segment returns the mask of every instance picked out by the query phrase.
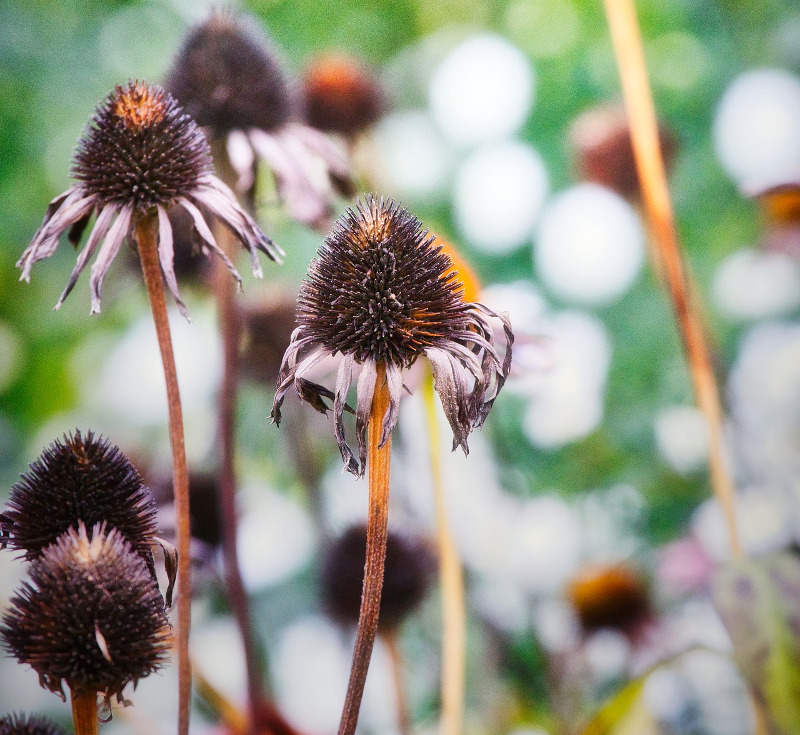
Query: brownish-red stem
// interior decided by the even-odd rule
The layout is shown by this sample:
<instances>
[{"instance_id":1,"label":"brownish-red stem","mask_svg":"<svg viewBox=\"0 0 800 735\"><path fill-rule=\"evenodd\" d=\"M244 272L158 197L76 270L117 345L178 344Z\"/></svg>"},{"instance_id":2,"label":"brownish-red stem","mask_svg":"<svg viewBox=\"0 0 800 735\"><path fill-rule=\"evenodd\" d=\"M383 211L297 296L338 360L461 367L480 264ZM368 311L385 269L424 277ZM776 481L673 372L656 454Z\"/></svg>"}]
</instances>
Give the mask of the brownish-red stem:
<instances>
[{"instance_id":1,"label":"brownish-red stem","mask_svg":"<svg viewBox=\"0 0 800 735\"><path fill-rule=\"evenodd\" d=\"M72 712L75 735L98 735L99 731L97 708L97 695L93 692L76 695L73 691L71 697Z\"/></svg>"},{"instance_id":2,"label":"brownish-red stem","mask_svg":"<svg viewBox=\"0 0 800 735\"><path fill-rule=\"evenodd\" d=\"M385 380L385 365L379 362L368 430L369 513L368 517L365 567L360 610L350 676L343 710L337 735L351 735L355 732L367 674L377 631L384 572L387 538L391 443L391 436L383 447L379 447L383 418L389 406L389 392Z\"/></svg>"},{"instance_id":3,"label":"brownish-red stem","mask_svg":"<svg viewBox=\"0 0 800 735\"><path fill-rule=\"evenodd\" d=\"M619 70L644 205L651 225L669 294L681 334L698 404L708 423L710 440L709 464L712 487L726 517L732 551L737 557L742 553L736 525L733 484L724 461L723 440L723 413L700 313L692 299L679 244L659 141L656 115L646 69L640 32L632 0L604 0L612 40Z\"/></svg>"},{"instance_id":4,"label":"brownish-red stem","mask_svg":"<svg viewBox=\"0 0 800 735\"><path fill-rule=\"evenodd\" d=\"M164 370L167 393L170 438L173 462L174 505L176 520L178 556L177 583L177 614L178 624L177 637L179 689L178 714L178 735L188 735L191 691L191 671L188 648L191 617L190 541L189 488L182 411L164 289L157 247L157 217L153 214L144 216L137 222L136 237L145 282L149 298Z\"/></svg>"},{"instance_id":5,"label":"brownish-red stem","mask_svg":"<svg viewBox=\"0 0 800 735\"><path fill-rule=\"evenodd\" d=\"M223 373L218 396L217 434L219 441L219 461L218 476L223 562L228 601L238 626L244 650L251 724L251 732L255 733L266 708L270 713L273 709L263 696L264 673L255 638L249 604L239 565L237 540L238 532L238 518L236 506L238 483L235 464L236 422L239 376L239 351L241 336L241 314L236 302L236 282L222 260L214 260L214 287L218 310L219 325L223 347ZM233 189L236 179L224 146L214 144L214 160L220 177ZM214 234L218 244L231 261L235 261L239 243L228 228L217 222Z\"/></svg>"}]
</instances>

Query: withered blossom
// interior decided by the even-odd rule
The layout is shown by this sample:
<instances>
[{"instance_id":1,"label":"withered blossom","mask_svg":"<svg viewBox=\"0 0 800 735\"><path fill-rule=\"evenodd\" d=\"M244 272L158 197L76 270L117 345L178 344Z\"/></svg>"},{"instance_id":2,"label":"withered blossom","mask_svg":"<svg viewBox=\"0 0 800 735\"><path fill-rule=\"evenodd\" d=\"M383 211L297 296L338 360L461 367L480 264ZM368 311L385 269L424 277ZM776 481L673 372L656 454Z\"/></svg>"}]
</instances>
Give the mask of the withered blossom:
<instances>
[{"instance_id":1,"label":"withered blossom","mask_svg":"<svg viewBox=\"0 0 800 735\"><path fill-rule=\"evenodd\" d=\"M0 735L66 735L65 731L57 724L39 715L27 715L14 713L0 717Z\"/></svg>"},{"instance_id":2,"label":"withered blossom","mask_svg":"<svg viewBox=\"0 0 800 735\"><path fill-rule=\"evenodd\" d=\"M312 262L298 297L297 326L284 356L271 417L279 424L284 396L293 385L299 397L324 414L330 408L325 399L334 401L335 434L347 471L363 476L367 455L366 433L379 364L384 364L390 405L383 417L380 445L385 446L396 423L403 384L402 374L423 354L431 363L435 385L454 436L453 446L468 451L468 433L483 423L509 372L513 337L508 318L478 303L464 302L462 284L449 259L418 219L396 202L370 196L340 217ZM346 442L343 417L348 393L357 367L356 432L359 449L358 460ZM334 392L308 379L311 370L326 356L342 354ZM489 316L501 320L506 340L505 357L498 355Z\"/></svg>"},{"instance_id":3,"label":"withered blossom","mask_svg":"<svg viewBox=\"0 0 800 735\"><path fill-rule=\"evenodd\" d=\"M173 64L165 86L208 132L211 139L224 142L232 166L238 178L237 189L244 194L254 186L257 159L264 160L274 175L278 193L293 219L314 226L325 219L337 188L347 188L351 176L346 152L324 133L301 122L299 116L299 106L289 81L272 46L257 29L229 13L216 11L189 33Z\"/></svg>"},{"instance_id":4,"label":"withered blossom","mask_svg":"<svg viewBox=\"0 0 800 735\"><path fill-rule=\"evenodd\" d=\"M32 264L53 254L64 231L69 230L68 238L76 247L92 215L97 214L96 220L69 280L55 308L59 308L96 250L97 256L91 268L91 313L100 312L102 284L110 265L139 218L155 212L158 218L159 258L165 280L182 313L186 316L186 309L180 297L174 270L173 232L168 215L169 207L183 207L192 217L195 235L205 253L214 252L224 261L237 281L241 279L235 267L218 246L201 208L215 216L231 229L251 253L253 274L260 278L262 273L257 254L259 250L275 261L283 254L238 204L232 191L213 174L209 144L199 127L160 86L132 80L125 86L117 86L97 108L79 141L73 161L72 173L77 183L50 203L41 226L17 264L22 271L21 280L29 281Z\"/></svg>"},{"instance_id":5,"label":"withered blossom","mask_svg":"<svg viewBox=\"0 0 800 735\"><path fill-rule=\"evenodd\" d=\"M436 559L428 543L423 538L390 530L388 533L383 583L380 606L379 629L383 631L395 630L412 611L422 602L434 579L436 568ZM325 550L320 575L322 598L327 609L332 616L344 623L353 624L358 622L365 565L367 528L364 524L350 527L342 536L332 541Z\"/></svg>"},{"instance_id":6,"label":"withered blossom","mask_svg":"<svg viewBox=\"0 0 800 735\"><path fill-rule=\"evenodd\" d=\"M38 674L43 687L64 697L63 684L68 684L74 698L102 694L108 702L112 696L123 702L123 688L160 669L166 662L172 645L172 634L161 595L145 563L118 531L97 525L90 538L83 523L63 535L31 564L29 578L12 598L4 616L0 634L7 649L21 663L30 665Z\"/></svg>"},{"instance_id":7,"label":"withered blossom","mask_svg":"<svg viewBox=\"0 0 800 735\"><path fill-rule=\"evenodd\" d=\"M0 528L9 548L24 552L25 559L32 560L38 557L65 532L82 521L90 534L96 523L105 522L115 529L147 560L150 556L150 546L156 533L156 506L139 473L119 448L91 431L84 433L76 430L48 446L12 487L9 499L0 518Z\"/></svg>"}]
</instances>

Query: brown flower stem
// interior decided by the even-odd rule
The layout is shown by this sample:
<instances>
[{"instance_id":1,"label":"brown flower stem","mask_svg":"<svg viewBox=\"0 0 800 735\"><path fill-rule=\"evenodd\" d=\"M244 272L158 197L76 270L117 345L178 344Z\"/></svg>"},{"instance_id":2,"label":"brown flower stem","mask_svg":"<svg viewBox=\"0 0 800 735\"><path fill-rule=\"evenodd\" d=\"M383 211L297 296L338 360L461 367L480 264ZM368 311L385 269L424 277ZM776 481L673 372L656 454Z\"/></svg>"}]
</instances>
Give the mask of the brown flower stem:
<instances>
[{"instance_id":1,"label":"brown flower stem","mask_svg":"<svg viewBox=\"0 0 800 735\"><path fill-rule=\"evenodd\" d=\"M76 695L73 691L71 697L72 712L75 735L98 735L99 731L97 707L97 695L93 692Z\"/></svg>"},{"instance_id":2,"label":"brown flower stem","mask_svg":"<svg viewBox=\"0 0 800 735\"><path fill-rule=\"evenodd\" d=\"M182 410L161 270L157 248L157 219L155 215L142 216L136 226L136 237L144 278L148 293L164 370L167 393L170 438L173 461L173 482L177 537L178 560L177 579L177 615L178 621L177 640L179 689L178 712L178 735L188 735L191 688L191 671L189 657L189 635L191 619L190 536L189 495L188 473L185 449Z\"/></svg>"},{"instance_id":3,"label":"brown flower stem","mask_svg":"<svg viewBox=\"0 0 800 735\"><path fill-rule=\"evenodd\" d=\"M350 676L343 710L337 735L352 735L355 731L369 664L377 631L387 542L391 443L391 436L382 448L378 446L382 429L382 422L389 405L389 391L385 381L386 373L385 365L379 362L368 428L369 515L367 529L366 558L360 610Z\"/></svg>"},{"instance_id":4,"label":"brown flower stem","mask_svg":"<svg viewBox=\"0 0 800 735\"><path fill-rule=\"evenodd\" d=\"M645 207L656 242L658 255L683 341L698 404L708 423L710 439L709 464L712 488L726 517L733 555L742 556L735 515L733 483L725 465L723 451L723 415L717 386L699 312L692 299L680 250L665 172L658 139L656 116L643 53L641 36L632 0L604 0L605 8L620 75L635 157Z\"/></svg>"},{"instance_id":5,"label":"brown flower stem","mask_svg":"<svg viewBox=\"0 0 800 735\"><path fill-rule=\"evenodd\" d=\"M398 727L401 735L409 735L410 731L410 724L407 698L403 672L403 659L399 647L398 634L396 630L392 630L383 635L391 660L396 695L398 714Z\"/></svg>"},{"instance_id":6,"label":"brown flower stem","mask_svg":"<svg viewBox=\"0 0 800 735\"><path fill-rule=\"evenodd\" d=\"M239 566L237 544L238 521L235 498L238 485L235 467L236 423L239 371L239 350L242 330L241 315L236 302L236 283L222 259L214 259L213 279L223 350L223 374L218 396L217 432L219 441L219 464L218 475L223 564L228 601L237 623L244 648L248 691L253 732L257 729L263 696L264 676L262 661L257 649L247 595ZM214 143L213 154L218 173L224 182L233 188L236 180L224 144ZM217 243L230 260L234 262L239 245L230 229L217 222L214 233Z\"/></svg>"},{"instance_id":7,"label":"brown flower stem","mask_svg":"<svg viewBox=\"0 0 800 735\"><path fill-rule=\"evenodd\" d=\"M440 725L440 735L460 735L462 731L464 706L466 618L463 570L447 520L441 464L441 447L433 375L428 371L423 389L428 427L431 465L436 511L437 539L439 552L439 574L442 615L442 682L441 687L442 709Z\"/></svg>"}]
</instances>

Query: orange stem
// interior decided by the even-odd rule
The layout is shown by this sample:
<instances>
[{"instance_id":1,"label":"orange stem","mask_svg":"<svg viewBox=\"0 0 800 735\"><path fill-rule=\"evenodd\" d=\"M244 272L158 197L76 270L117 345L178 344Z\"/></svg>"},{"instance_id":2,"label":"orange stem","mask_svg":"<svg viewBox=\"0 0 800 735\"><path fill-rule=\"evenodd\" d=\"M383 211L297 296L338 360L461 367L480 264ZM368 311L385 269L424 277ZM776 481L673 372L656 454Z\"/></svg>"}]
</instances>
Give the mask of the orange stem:
<instances>
[{"instance_id":1,"label":"orange stem","mask_svg":"<svg viewBox=\"0 0 800 735\"><path fill-rule=\"evenodd\" d=\"M362 596L355 645L347 691L339 728L338 735L351 735L355 732L368 669L377 631L387 542L391 441L391 436L383 447L378 446L381 433L383 417L389 405L389 392L385 380L385 364L378 363L376 383L369 421L368 434L369 513L367 529L366 556Z\"/></svg>"},{"instance_id":2,"label":"orange stem","mask_svg":"<svg viewBox=\"0 0 800 735\"><path fill-rule=\"evenodd\" d=\"M76 735L98 735L99 731L97 707L97 695L93 692L86 694L76 694L72 691L71 696L72 711L74 730Z\"/></svg>"},{"instance_id":3,"label":"orange stem","mask_svg":"<svg viewBox=\"0 0 800 735\"><path fill-rule=\"evenodd\" d=\"M136 227L136 237L145 282L149 298L164 370L167 393L170 438L173 461L173 483L177 536L178 559L177 580L177 615L178 623L177 638L179 689L178 712L178 735L188 735L191 688L191 670L189 658L189 635L191 619L190 536L189 495L188 473L185 449L182 410L164 290L157 246L157 219L155 215L146 215L139 220Z\"/></svg>"},{"instance_id":4,"label":"orange stem","mask_svg":"<svg viewBox=\"0 0 800 735\"><path fill-rule=\"evenodd\" d=\"M732 550L735 556L742 556L735 515L734 487L724 461L723 442L723 411L700 316L697 307L693 304L680 249L658 136L656 116L645 63L640 32L632 0L604 0L605 8L620 75L644 205L651 224L667 286L682 338L698 404L708 423L710 439L709 465L712 487L726 517Z\"/></svg>"}]
</instances>

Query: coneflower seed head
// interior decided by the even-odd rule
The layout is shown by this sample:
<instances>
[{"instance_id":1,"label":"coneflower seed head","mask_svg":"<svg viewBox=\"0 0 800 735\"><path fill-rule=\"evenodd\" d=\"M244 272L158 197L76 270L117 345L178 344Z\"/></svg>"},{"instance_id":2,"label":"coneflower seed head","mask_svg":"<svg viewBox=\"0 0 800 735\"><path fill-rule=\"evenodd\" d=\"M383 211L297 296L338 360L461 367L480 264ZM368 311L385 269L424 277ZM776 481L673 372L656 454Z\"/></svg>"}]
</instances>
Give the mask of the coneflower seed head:
<instances>
[{"instance_id":1,"label":"coneflower seed head","mask_svg":"<svg viewBox=\"0 0 800 735\"><path fill-rule=\"evenodd\" d=\"M64 682L76 696L100 692L108 698L114 695L121 699L123 687L157 670L164 664L171 648L171 629L165 614L164 603L150 571L118 531L95 527L91 539L81 523L78 529L71 529L31 564L29 579L11 599L0 633L6 647L21 663L28 664L39 674L41 685L62 696Z\"/></svg>"},{"instance_id":2,"label":"coneflower seed head","mask_svg":"<svg viewBox=\"0 0 800 735\"><path fill-rule=\"evenodd\" d=\"M0 735L66 735L65 731L57 724L41 716L37 715L10 714L0 718Z\"/></svg>"},{"instance_id":3,"label":"coneflower seed head","mask_svg":"<svg viewBox=\"0 0 800 735\"><path fill-rule=\"evenodd\" d=\"M286 78L279 62L264 40L240 21L225 13L216 12L189 33L177 56L165 85L200 125L209 127L215 137L221 137L232 130L256 128L271 131L283 125L291 116L293 104Z\"/></svg>"},{"instance_id":4,"label":"coneflower seed head","mask_svg":"<svg viewBox=\"0 0 800 735\"><path fill-rule=\"evenodd\" d=\"M0 519L0 526L9 548L25 552L25 559L34 559L59 537L82 521L90 531L96 523L105 522L119 531L146 560L150 558L149 546L156 531L156 506L140 475L120 449L90 431L84 434L77 430L50 444L11 489L10 498Z\"/></svg>"},{"instance_id":5,"label":"coneflower seed head","mask_svg":"<svg viewBox=\"0 0 800 735\"><path fill-rule=\"evenodd\" d=\"M313 261L298 297L297 317L305 332L333 353L353 354L358 362L371 358L404 367L410 366L425 348L450 337L454 331L466 329L468 321L464 314L463 287L456 274L451 271L451 259L434 242L419 220L397 203L369 198L355 210L349 209L337 222Z\"/></svg>"},{"instance_id":6,"label":"coneflower seed head","mask_svg":"<svg viewBox=\"0 0 800 735\"><path fill-rule=\"evenodd\" d=\"M143 212L156 205L168 205L178 198L192 193L200 181L212 171L210 148L201 130L172 97L160 87L143 82L130 82L124 87L118 85L98 107L87 125L74 157L72 173L82 184L87 193L96 197L100 204L130 205L137 211Z\"/></svg>"}]
</instances>

